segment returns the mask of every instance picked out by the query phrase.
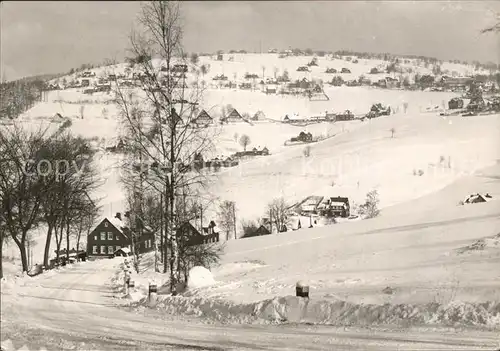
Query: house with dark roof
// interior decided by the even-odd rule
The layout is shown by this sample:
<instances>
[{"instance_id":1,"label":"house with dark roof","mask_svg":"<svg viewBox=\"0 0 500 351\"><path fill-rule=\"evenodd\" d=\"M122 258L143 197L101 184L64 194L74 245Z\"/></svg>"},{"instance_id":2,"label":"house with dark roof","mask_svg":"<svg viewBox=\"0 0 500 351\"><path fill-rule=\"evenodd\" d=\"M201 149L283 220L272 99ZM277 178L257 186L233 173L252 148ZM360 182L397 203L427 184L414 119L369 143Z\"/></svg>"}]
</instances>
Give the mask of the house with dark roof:
<instances>
[{"instance_id":1,"label":"house with dark roof","mask_svg":"<svg viewBox=\"0 0 500 351\"><path fill-rule=\"evenodd\" d=\"M136 228L129 228L122 222L121 213L117 213L115 217L111 218L107 217L101 220L91 233L87 236L87 256L91 258L106 258L111 256L118 250L124 247L131 247L133 237L136 252L143 253L153 250L154 244L154 235L149 228L143 227L140 231L141 224L135 226ZM136 233L141 233L140 235Z\"/></svg>"},{"instance_id":2,"label":"house with dark roof","mask_svg":"<svg viewBox=\"0 0 500 351\"><path fill-rule=\"evenodd\" d=\"M232 110L224 119L227 123L241 122L245 121L244 120L240 113L234 108Z\"/></svg>"},{"instance_id":3,"label":"house with dark roof","mask_svg":"<svg viewBox=\"0 0 500 351\"><path fill-rule=\"evenodd\" d=\"M213 118L204 110L202 110L193 122L198 125L206 125L213 124Z\"/></svg>"},{"instance_id":4,"label":"house with dark roof","mask_svg":"<svg viewBox=\"0 0 500 351\"><path fill-rule=\"evenodd\" d=\"M250 233L248 233L243 237L246 238L260 236L267 235L271 234L271 232L269 224L265 225L266 224L263 224L254 231Z\"/></svg>"},{"instance_id":5,"label":"house with dark roof","mask_svg":"<svg viewBox=\"0 0 500 351\"><path fill-rule=\"evenodd\" d=\"M481 203L487 202L488 201L487 198L491 198L492 197L488 194L485 195L487 196L480 195L482 194L471 194L471 195L467 197L464 201L464 204Z\"/></svg>"},{"instance_id":6,"label":"house with dark roof","mask_svg":"<svg viewBox=\"0 0 500 351\"><path fill-rule=\"evenodd\" d=\"M199 230L195 224L191 221L186 221L178 228L177 233L177 238L183 242L186 247L205 244L219 242L219 233L217 229L214 221L211 221L207 227L202 228Z\"/></svg>"}]
</instances>

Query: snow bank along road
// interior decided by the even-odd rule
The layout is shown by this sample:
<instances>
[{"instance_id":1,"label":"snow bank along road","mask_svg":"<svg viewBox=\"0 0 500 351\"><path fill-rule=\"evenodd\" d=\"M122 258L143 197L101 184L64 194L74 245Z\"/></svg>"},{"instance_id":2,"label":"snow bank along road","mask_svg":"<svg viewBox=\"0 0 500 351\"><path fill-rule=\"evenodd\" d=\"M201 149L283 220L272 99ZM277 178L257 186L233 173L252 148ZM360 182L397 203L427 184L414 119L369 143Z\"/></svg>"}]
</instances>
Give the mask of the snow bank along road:
<instances>
[{"instance_id":1,"label":"snow bank along road","mask_svg":"<svg viewBox=\"0 0 500 351\"><path fill-rule=\"evenodd\" d=\"M187 320L167 320L144 315L140 315L117 308L118 300L113 298L113 291L107 284L118 263L115 259L81 263L53 275L42 276L28 281L23 285L2 289L1 331L2 341L11 340L16 348L26 345L31 351L44 347L51 350L205 350L381 350L435 350L439 349L458 350L493 350L498 347L498 336L495 332L471 330L452 331L440 329L370 330L366 329L287 325L274 326L224 325L209 325Z\"/></svg>"}]
</instances>

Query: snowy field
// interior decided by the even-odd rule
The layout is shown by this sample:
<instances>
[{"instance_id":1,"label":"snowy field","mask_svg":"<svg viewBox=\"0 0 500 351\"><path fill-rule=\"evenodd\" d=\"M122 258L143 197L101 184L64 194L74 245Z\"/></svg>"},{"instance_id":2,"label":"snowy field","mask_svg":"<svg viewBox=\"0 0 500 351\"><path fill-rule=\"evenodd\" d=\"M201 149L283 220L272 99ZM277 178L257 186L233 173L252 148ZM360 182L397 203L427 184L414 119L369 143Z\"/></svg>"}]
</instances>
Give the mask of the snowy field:
<instances>
[{"instance_id":1,"label":"snowy field","mask_svg":"<svg viewBox=\"0 0 500 351\"><path fill-rule=\"evenodd\" d=\"M236 136L248 135L251 141L249 148L269 148L271 155L243 162L236 168L224 169L219 173L210 188L213 197L236 201L238 220L257 219L264 214L266 204L275 197L284 196L290 204L311 195L334 196L348 196L355 203L361 203L369 190L378 189L382 208L409 201L440 189L463 176L498 160L499 115L469 118L453 117L441 118L434 108L441 109L444 103L457 94L449 93L375 89L362 87L326 87L330 100L312 102L302 98L267 95L258 91L254 92L207 88L200 107L215 111L223 105L231 104L242 113L264 112L266 119L253 124L241 123L213 127L216 136L213 156L225 157L242 149ZM24 114L20 120L25 126L33 128L50 126L53 131L67 119L72 121L71 129L75 134L92 139L101 151L98 155L103 184L97 195L102 198L103 214L108 216L125 209L120 181L120 156L105 153L104 148L113 144L123 132L112 97L106 93L84 94L80 88L49 92L47 100L38 104ZM307 63L307 57L278 59L276 55L235 55L234 62L218 62L202 56L200 63L210 63L210 72L204 78L208 80L222 72L231 78L266 67L266 76L272 76L275 67L282 72L286 68L293 79L302 77L293 67ZM284 115L295 113L302 117L320 115L327 111L339 112L348 109L357 114L366 113L372 104L378 102L389 105L398 113L367 122L354 121L296 126L280 123ZM326 67L351 69L353 77L363 74L372 67L383 63L363 59L357 64L343 60L320 58L318 67L313 67L309 77L321 78ZM316 137L329 138L318 143L311 144L311 157L303 157L303 145L285 146L285 142L302 131L310 132ZM113 71L118 74L126 69L124 64L113 67L94 68L97 76ZM465 75L471 67L452 67ZM41 260L41 244L39 250L35 248L35 261ZM43 245L43 227L35 237L42 237L38 242ZM12 246L7 250L9 256L15 255L16 248ZM423 67L413 67L416 72L426 73ZM408 102L408 111L405 115L401 106ZM207 215L215 216L215 208L207 210ZM452 165L448 168L441 162L442 157ZM423 176L412 175L417 170L423 170ZM396 130L392 139L390 129ZM61 113L62 120L54 116Z\"/></svg>"},{"instance_id":2,"label":"snowy field","mask_svg":"<svg viewBox=\"0 0 500 351\"><path fill-rule=\"evenodd\" d=\"M367 192L376 189L380 196L381 216L370 220L346 221L333 225L226 242L220 265L210 268L215 282L205 287L189 288L179 297L166 296L167 277L154 271L154 255L143 256L138 274L132 274L137 287L125 297L121 259L79 263L32 278L20 276L15 244L4 248L4 278L1 283L2 301L2 348L6 339L13 340L13 347L86 350L119 349L205 349L324 350L329 349L448 350L491 350L499 347L500 311L500 140L500 116L442 117L427 108L439 108L456 94L340 87L326 89L331 101L315 102L289 97L269 96L262 93L208 89L202 102L205 108L230 104L242 113L263 111L267 119L253 124L235 124L219 127L214 156L226 156L242 149L234 135L248 134L252 147L268 147L272 155L243 162L236 168L222 170L208 189L214 197L236 201L238 220L259 219L269 201L282 195L290 205L311 195L349 197L352 205L362 203ZM76 134L93 139L99 149L98 162L103 183L97 195L102 198L103 216L125 211L118 167L121 157L104 151L122 132L115 108L107 94L85 95L74 89L50 93L48 99L25 113L19 121L29 128L48 126L54 131L68 118L72 123L70 129ZM285 114L308 116L349 109L359 115L378 101L400 110L396 114L364 122L323 123L301 127L279 123ZM222 73L230 77L261 72L261 55L235 56L234 62L212 62L209 77ZM357 64L324 58L311 74L324 79L324 67L351 68L353 80L378 63L361 61ZM307 64L307 58L279 58L267 55L267 72L288 69L292 77L302 78L293 67ZM310 156L304 156L304 145L284 146L285 141L303 131L328 138L310 145ZM42 262L45 228L40 227L34 234L34 262ZM472 193L490 193L494 198L486 203L458 206L459 202ZM293 297L297 280L309 284L311 301L305 302ZM155 282L161 292L153 309L146 309L148 284ZM332 325L326 330L319 326L295 326L297 322ZM225 326L222 335L219 323L254 324L250 326ZM189 318L200 317L211 325L201 325ZM404 103L410 104L406 114L401 110Z\"/></svg>"}]
</instances>

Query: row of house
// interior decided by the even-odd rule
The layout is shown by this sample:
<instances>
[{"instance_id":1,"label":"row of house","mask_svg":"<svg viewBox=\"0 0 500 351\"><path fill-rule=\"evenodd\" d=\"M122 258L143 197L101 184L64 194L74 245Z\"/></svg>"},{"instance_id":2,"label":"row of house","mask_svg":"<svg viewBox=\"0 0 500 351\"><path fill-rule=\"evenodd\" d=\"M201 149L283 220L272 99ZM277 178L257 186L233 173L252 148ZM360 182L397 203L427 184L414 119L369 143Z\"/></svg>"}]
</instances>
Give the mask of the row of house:
<instances>
[{"instance_id":1,"label":"row of house","mask_svg":"<svg viewBox=\"0 0 500 351\"><path fill-rule=\"evenodd\" d=\"M139 224L134 228L130 228L123 223L121 213L117 213L113 218L103 218L91 232L87 238L87 245L86 256L89 258L97 258L112 257L118 252L123 253L123 248L131 248L133 239L136 252L141 254L155 250L155 234L147 227ZM183 242L186 246L190 246L218 242L219 240L219 232L214 221L210 221L207 227L203 227L201 223L198 225L192 221L188 221L180 225L177 231L177 235Z\"/></svg>"}]
</instances>

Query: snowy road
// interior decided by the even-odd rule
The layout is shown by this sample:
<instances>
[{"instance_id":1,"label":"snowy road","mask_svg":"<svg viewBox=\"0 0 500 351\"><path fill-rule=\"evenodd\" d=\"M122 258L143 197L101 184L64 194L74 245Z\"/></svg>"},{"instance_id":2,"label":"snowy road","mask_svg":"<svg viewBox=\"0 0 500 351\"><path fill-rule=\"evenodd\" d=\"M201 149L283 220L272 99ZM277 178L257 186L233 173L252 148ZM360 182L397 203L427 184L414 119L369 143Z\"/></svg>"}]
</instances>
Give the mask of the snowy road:
<instances>
[{"instance_id":1,"label":"snowy road","mask_svg":"<svg viewBox=\"0 0 500 351\"><path fill-rule=\"evenodd\" d=\"M26 285L17 287L15 291L11 290L2 291L1 334L3 342L8 339L13 341L15 349L25 345L32 351L42 347L51 350L252 350L379 350L494 350L499 348L499 338L495 332L468 330L457 331L430 329L380 330L303 326L209 325L183 319L166 318L155 318L154 313L148 315L132 313L116 307L120 300L114 299L112 289L104 283L113 274L115 261L106 260L98 262L84 263L55 274L28 281Z\"/></svg>"}]
</instances>

